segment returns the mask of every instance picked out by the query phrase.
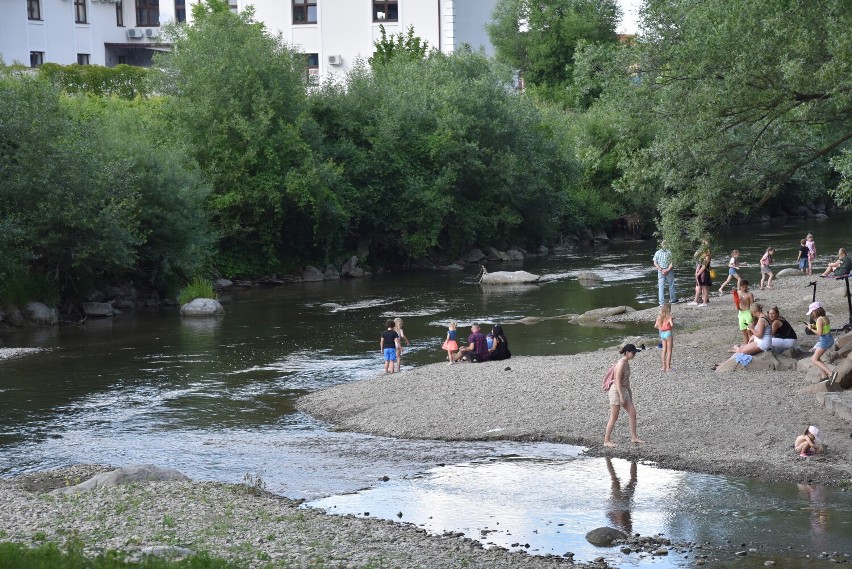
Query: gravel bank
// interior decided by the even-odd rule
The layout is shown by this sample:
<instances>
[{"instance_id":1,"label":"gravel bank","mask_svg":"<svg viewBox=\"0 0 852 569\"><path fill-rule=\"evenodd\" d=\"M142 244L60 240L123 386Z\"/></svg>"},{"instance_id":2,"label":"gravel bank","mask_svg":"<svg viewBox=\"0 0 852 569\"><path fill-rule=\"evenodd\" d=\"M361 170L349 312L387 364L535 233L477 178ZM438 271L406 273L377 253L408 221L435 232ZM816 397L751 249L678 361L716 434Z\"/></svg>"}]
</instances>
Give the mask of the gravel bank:
<instances>
[{"instance_id":1,"label":"gravel bank","mask_svg":"<svg viewBox=\"0 0 852 569\"><path fill-rule=\"evenodd\" d=\"M852 425L819 407L814 395L797 393L805 384L804 373L791 371L715 373L711 366L729 356L726 350L740 339L732 298L714 296L707 308L677 304L673 311L676 321L673 372L661 373L659 352L655 347L639 354L633 362L631 382L638 412L638 432L649 444L631 445L627 436L626 416L622 414L613 436L619 447L605 450L602 441L609 403L600 386L607 367L619 357L615 347L572 356L517 357L505 362L448 366L440 363L397 374L337 386L300 398L299 408L342 429L396 437L447 440L536 440L587 445L590 454L649 460L674 469L747 476L773 480L832 483L852 479ZM758 301L767 306L777 305L793 324L803 321L811 295L807 277L794 276L779 279L772 290L754 292ZM849 321L843 282L818 279L819 295L835 325ZM819 425L830 450L825 456L802 459L792 451L793 439L809 424ZM653 308L606 319L648 322L648 346L656 344L653 322L658 309ZM816 341L798 326L801 346L808 348ZM436 360L442 356L436 346Z\"/></svg>"},{"instance_id":2,"label":"gravel bank","mask_svg":"<svg viewBox=\"0 0 852 569\"><path fill-rule=\"evenodd\" d=\"M565 558L531 556L499 549L483 549L477 542L455 535L431 536L411 525L373 519L327 515L317 510L301 509L298 502L260 491L255 486L189 482L154 482L101 488L88 492L58 494L48 492L52 488L75 484L107 469L95 466L85 466L0 480L0 536L5 540L25 543L52 542L61 544L70 539L80 540L93 555L105 550L136 552L148 547L173 545L241 563L249 567L363 567L371 563L378 567L421 568L469 567L494 569L527 568L534 569L566 566Z\"/></svg>"}]
</instances>

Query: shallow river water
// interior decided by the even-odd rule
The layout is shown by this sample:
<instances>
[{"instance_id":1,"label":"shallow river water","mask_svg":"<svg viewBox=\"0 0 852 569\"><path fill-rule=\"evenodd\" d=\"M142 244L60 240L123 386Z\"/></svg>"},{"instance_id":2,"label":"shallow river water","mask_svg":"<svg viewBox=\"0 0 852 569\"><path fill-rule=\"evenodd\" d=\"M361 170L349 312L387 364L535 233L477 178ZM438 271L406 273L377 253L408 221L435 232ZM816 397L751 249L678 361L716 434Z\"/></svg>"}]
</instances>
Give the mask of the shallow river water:
<instances>
[{"instance_id":1,"label":"shallow river water","mask_svg":"<svg viewBox=\"0 0 852 569\"><path fill-rule=\"evenodd\" d=\"M762 556L807 566L807 554L852 550L852 493L829 487L780 484L671 471L648 465L585 457L579 447L547 444L406 441L329 431L327 426L295 411L294 402L302 393L373 376L379 371L378 336L385 318L401 316L413 345L404 354L403 369L443 360L439 347L448 321L493 323L582 312L591 308L625 304L639 308L656 304L656 274L649 261L655 244L647 242L579 249L490 269L523 269L544 275L542 285L487 289L475 284L476 270L376 275L370 278L237 291L221 295L228 315L217 321L181 320L174 310L128 312L113 321L89 321L83 326L15 333L3 332L0 347L45 347L43 354L0 362L0 475L7 476L76 463L130 464L149 463L176 468L196 479L241 482L246 474L262 477L268 489L335 512L374 516L415 523L435 532L460 531L483 542L541 554L574 552L578 561L603 556L623 565L683 566L694 557L642 558L588 545L582 536L590 529L607 524L644 535L662 533L674 540L712 543L723 548L709 554L729 561L745 542ZM799 239L810 229L816 234L822 265L849 236L847 219L737 229L725 238L722 248L739 247L746 262L745 277L754 280L756 262L768 244L775 245L777 267L792 266ZM544 320L534 325L505 325L514 354L567 354L614 344L624 336L646 331L644 326L583 327L560 320ZM606 283L591 289L580 287L574 276L588 269L603 275ZM690 294L691 267L680 271L679 294ZM727 250L714 254L715 264L725 266Z\"/></svg>"}]
</instances>

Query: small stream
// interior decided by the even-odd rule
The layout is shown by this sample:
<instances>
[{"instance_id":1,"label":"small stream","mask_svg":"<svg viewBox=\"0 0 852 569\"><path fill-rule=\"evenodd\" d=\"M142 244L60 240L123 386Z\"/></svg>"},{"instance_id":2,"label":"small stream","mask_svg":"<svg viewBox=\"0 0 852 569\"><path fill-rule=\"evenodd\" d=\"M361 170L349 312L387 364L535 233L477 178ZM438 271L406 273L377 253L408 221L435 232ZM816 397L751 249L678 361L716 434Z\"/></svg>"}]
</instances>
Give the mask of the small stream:
<instances>
[{"instance_id":1,"label":"small stream","mask_svg":"<svg viewBox=\"0 0 852 569\"><path fill-rule=\"evenodd\" d=\"M125 464L150 463L175 468L196 479L240 483L246 474L261 477L268 489L333 513L350 513L414 523L436 533L460 531L482 543L543 554L574 553L577 561L603 556L622 565L680 566L694 562L694 554L652 558L589 546L582 537L592 528L610 524L630 532L713 545L707 559L730 560L743 543L759 550L737 563L743 566L769 557L800 565L823 551L852 553L852 493L838 488L770 483L657 469L652 465L585 457L579 447L548 444L408 441L338 432L294 409L298 396L340 383L369 378L379 372L378 337L386 318L401 316L413 345L405 351L402 370L439 361L447 321L505 323L528 317L544 318L537 325L506 324L513 353L530 355L569 354L615 344L624 336L648 332L643 324L587 328L551 317L621 304L639 307L656 305L656 274L650 263L654 243L610 245L558 253L496 268L526 270L544 275L542 285L500 288L477 286L475 268L457 272L419 272L230 292L220 298L228 313L222 320L184 321L172 310L127 312L115 320L89 321L84 326L2 333L0 347L45 347L43 354L0 362L0 475L8 476L78 463ZM742 260L753 265L769 243L777 247L776 267L792 266L799 239L809 230L816 234L821 264L829 260L847 234L848 219L838 218L814 226L804 223L736 229L722 245L740 248ZM605 277L604 285L584 289L573 277L589 269ZM679 277L679 294L689 295L691 267ZM713 255L717 265L726 264L726 251Z\"/></svg>"}]
</instances>

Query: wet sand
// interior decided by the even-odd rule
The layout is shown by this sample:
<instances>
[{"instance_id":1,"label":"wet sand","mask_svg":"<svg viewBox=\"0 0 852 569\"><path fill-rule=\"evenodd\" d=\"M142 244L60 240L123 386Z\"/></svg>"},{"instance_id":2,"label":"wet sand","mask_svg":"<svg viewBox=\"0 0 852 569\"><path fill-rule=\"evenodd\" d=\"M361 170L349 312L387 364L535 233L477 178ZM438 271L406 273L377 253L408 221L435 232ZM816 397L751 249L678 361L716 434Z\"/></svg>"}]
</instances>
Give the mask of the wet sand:
<instances>
[{"instance_id":1,"label":"wet sand","mask_svg":"<svg viewBox=\"0 0 852 569\"><path fill-rule=\"evenodd\" d=\"M726 350L741 339L732 298L713 296L707 308L678 303L673 310L676 325L672 372L662 373L653 325L657 307L606 319L610 321L630 320L648 323L647 350L638 354L632 364L631 384L638 413L638 433L648 444L630 444L626 416L623 412L612 436L617 448L603 447L603 431L609 412L607 396L600 388L607 367L619 357L616 347L570 356L540 357L514 357L508 361L448 366L442 362L398 374L340 385L307 395L298 401L300 409L341 429L394 437L445 440L512 440L562 442L587 446L589 454L653 461L667 468L797 482L835 483L852 479L852 424L822 408L814 394L798 393L807 383L804 371L760 371L714 372L712 366L730 355ZM815 278L796 276L779 279L771 290L755 291L756 301L767 307L777 305L797 330L801 347L811 348L816 337L804 335L802 324L812 294L806 283ZM835 327L849 321L843 282L819 279L819 300L823 301ZM793 439L812 423L820 427L829 451L824 455L803 459L793 452ZM442 356L436 345L436 361ZM511 343L512 329L506 328Z\"/></svg>"}]
</instances>

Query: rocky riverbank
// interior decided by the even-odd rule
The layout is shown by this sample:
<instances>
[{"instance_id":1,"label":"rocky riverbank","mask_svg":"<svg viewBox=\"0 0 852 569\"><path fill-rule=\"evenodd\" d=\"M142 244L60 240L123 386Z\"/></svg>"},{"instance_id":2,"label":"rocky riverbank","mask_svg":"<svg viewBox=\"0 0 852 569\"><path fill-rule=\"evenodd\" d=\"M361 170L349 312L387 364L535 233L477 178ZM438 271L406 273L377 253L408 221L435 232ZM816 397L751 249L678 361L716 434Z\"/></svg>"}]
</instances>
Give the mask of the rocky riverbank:
<instances>
[{"instance_id":1,"label":"rocky riverbank","mask_svg":"<svg viewBox=\"0 0 852 569\"><path fill-rule=\"evenodd\" d=\"M126 551L131 559L143 552L184 554L202 551L247 567L358 567L433 568L468 567L487 569L540 569L566 566L570 559L562 557L539 557L498 548L484 549L479 543L455 533L432 537L413 525L363 517L327 515L317 510L301 508L299 502L265 492L261 480L248 480L242 485L177 481L152 482L100 487L90 491L57 492L53 490L78 483L108 469L97 466L81 466L0 480L0 536L5 540L29 544L47 542L62 544L72 539L83 544L90 555L108 550Z\"/></svg>"}]
</instances>

